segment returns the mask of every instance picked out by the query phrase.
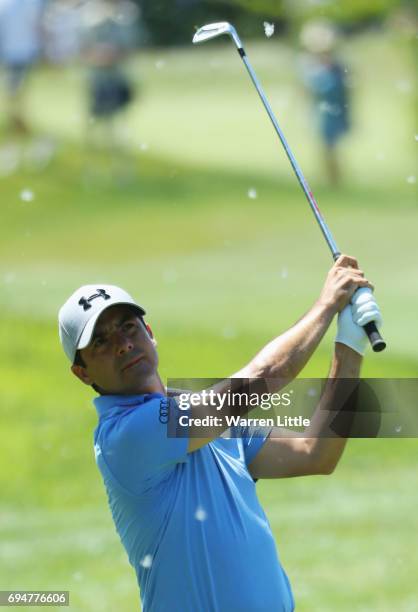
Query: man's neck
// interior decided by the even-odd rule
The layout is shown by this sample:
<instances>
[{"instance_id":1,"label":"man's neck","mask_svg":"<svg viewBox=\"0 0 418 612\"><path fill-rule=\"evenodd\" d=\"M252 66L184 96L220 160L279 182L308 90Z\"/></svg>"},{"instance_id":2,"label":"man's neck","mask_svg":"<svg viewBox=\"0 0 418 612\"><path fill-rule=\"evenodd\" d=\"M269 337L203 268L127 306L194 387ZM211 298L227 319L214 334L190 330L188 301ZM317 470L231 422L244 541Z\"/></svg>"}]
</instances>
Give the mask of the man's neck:
<instances>
[{"instance_id":1,"label":"man's neck","mask_svg":"<svg viewBox=\"0 0 418 612\"><path fill-rule=\"evenodd\" d=\"M158 373L155 374L147 379L140 382L137 387L133 387L133 388L125 392L118 392L106 391L98 388L98 392L103 396L108 395L139 395L155 393L159 393L166 394L166 388L163 384L161 379Z\"/></svg>"}]
</instances>

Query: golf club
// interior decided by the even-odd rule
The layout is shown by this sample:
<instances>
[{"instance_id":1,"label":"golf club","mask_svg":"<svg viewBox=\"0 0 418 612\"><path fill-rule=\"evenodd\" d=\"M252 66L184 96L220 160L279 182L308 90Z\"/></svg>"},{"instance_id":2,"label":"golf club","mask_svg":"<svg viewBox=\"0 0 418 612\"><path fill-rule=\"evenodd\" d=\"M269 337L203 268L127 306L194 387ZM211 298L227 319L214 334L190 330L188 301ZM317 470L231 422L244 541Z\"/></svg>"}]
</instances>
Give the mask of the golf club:
<instances>
[{"instance_id":1,"label":"golf club","mask_svg":"<svg viewBox=\"0 0 418 612\"><path fill-rule=\"evenodd\" d=\"M321 213L314 197L300 168L276 119L255 73L249 62L241 41L234 27L230 24L226 22L206 24L196 32L193 38L193 44L201 43L220 36L226 34L230 36L237 48L239 54L245 65L253 83L256 88L266 110L278 136L285 150L289 160L308 201L325 239L331 251L334 261L339 257L341 253ZM379 352L385 349L386 344L380 334L374 321L370 321L364 327L374 352Z\"/></svg>"}]
</instances>

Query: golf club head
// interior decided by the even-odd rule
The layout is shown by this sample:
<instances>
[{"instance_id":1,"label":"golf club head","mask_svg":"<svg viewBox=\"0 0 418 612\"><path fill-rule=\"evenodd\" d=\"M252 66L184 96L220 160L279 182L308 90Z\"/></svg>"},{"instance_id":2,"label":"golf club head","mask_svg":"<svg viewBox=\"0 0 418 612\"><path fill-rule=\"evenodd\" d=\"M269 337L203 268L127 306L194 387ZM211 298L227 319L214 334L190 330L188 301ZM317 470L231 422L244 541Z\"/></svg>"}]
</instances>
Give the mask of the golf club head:
<instances>
[{"instance_id":1,"label":"golf club head","mask_svg":"<svg viewBox=\"0 0 418 612\"><path fill-rule=\"evenodd\" d=\"M220 22L218 23L206 24L200 28L195 34L192 42L195 44L201 43L206 41L220 36L226 34L230 36L233 40L238 48L242 48L242 44L239 38L235 29L232 25L227 22Z\"/></svg>"}]
</instances>

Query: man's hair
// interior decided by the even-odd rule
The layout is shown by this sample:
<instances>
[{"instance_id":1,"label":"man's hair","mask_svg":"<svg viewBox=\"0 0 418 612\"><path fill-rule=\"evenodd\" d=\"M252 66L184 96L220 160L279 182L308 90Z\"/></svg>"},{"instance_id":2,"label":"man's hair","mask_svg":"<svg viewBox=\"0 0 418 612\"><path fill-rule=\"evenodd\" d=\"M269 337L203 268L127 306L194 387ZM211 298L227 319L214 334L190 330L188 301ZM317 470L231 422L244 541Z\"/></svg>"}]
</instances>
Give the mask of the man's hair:
<instances>
[{"instance_id":1,"label":"man's hair","mask_svg":"<svg viewBox=\"0 0 418 612\"><path fill-rule=\"evenodd\" d=\"M79 349L77 349L74 360L73 365L82 366L82 367L86 367L86 365L81 355L81 353Z\"/></svg>"}]
</instances>

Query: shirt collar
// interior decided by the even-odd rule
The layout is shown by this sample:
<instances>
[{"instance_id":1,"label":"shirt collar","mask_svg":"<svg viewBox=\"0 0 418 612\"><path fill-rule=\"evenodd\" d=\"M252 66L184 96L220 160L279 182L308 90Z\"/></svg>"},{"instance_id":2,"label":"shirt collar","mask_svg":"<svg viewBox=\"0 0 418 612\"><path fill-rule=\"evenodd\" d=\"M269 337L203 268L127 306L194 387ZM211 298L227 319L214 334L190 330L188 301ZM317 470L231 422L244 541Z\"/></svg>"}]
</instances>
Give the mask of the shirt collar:
<instances>
[{"instance_id":1,"label":"shirt collar","mask_svg":"<svg viewBox=\"0 0 418 612\"><path fill-rule=\"evenodd\" d=\"M161 393L147 393L149 394L131 395L105 395L94 398L93 402L97 411L100 420L101 420L110 416L115 416L128 409L145 403L156 398L161 398L166 396Z\"/></svg>"}]
</instances>

